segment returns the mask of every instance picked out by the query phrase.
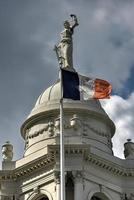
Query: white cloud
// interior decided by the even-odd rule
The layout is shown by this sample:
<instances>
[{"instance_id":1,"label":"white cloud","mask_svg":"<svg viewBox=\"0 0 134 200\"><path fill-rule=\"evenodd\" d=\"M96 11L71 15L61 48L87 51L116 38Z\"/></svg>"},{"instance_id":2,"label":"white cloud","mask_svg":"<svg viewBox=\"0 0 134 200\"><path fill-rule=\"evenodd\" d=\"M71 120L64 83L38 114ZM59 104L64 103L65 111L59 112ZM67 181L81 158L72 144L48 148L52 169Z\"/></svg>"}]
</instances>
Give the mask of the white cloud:
<instances>
[{"instance_id":1,"label":"white cloud","mask_svg":"<svg viewBox=\"0 0 134 200\"><path fill-rule=\"evenodd\" d=\"M114 137L113 138L113 146L114 154L119 157L123 158L123 150L124 146L123 145L130 137L133 141L134 139L134 134L133 136L134 128L134 121L133 123L134 115L134 92L127 98L129 99L123 99L122 97L118 96L112 96L111 99L107 100L103 100L101 103L105 110L113 121L114 121L116 128L116 132Z\"/></svg>"}]
</instances>

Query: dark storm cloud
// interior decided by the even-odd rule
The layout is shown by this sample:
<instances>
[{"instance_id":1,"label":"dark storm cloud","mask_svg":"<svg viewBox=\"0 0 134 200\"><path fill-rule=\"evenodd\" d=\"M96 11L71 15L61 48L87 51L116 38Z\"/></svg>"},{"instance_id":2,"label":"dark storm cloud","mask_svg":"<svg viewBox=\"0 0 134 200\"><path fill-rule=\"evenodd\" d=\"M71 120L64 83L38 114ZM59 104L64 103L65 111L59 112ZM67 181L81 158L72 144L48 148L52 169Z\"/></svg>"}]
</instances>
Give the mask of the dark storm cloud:
<instances>
[{"instance_id":1,"label":"dark storm cloud","mask_svg":"<svg viewBox=\"0 0 134 200\"><path fill-rule=\"evenodd\" d=\"M46 20L49 18L47 9L40 7L40 5L35 2L37 1L32 1L32 4L25 1L10 1L6 1L1 3L0 10L1 18L0 25L1 23L0 40L0 67L1 71L0 76L1 83L0 88L1 94L0 105L6 103L9 107L8 102L9 103L16 107L16 100L20 105L26 103L25 99L29 95L29 91L32 94L36 93L41 86L44 81L44 85L49 84L51 80L57 78L52 75L56 74L51 71L56 71L56 67L52 64L54 63L49 63L42 58L43 57L42 52L44 53L44 57L52 56L54 60L55 58L54 51L50 50L45 42L51 38L51 26L49 30L49 26L45 27ZM44 40L44 44L42 41L36 41L31 38L43 29L42 34ZM2 112L8 112L9 109L1 109ZM36 8L32 9L33 4ZM47 76L45 76L47 71ZM40 8L40 12L38 9Z\"/></svg>"},{"instance_id":2,"label":"dark storm cloud","mask_svg":"<svg viewBox=\"0 0 134 200\"><path fill-rule=\"evenodd\" d=\"M52 48L49 47L47 43L52 38L54 33L51 27L48 22L52 20L51 17L51 13L49 13L49 7L51 2L43 4L43 1L31 1L0 1L0 25L1 23L0 32L0 82L1 80L0 89L0 130L1 144L7 140L11 140L11 142L15 144L17 150L17 154L20 152L17 146L16 135L19 139L19 127L31 110L36 98L42 91L46 87L50 84L52 79L54 81L57 77L58 72L57 67L56 58ZM46 60L49 57L56 62L50 60ZM46 22L49 25L45 26ZM37 41L35 38L38 36ZM51 8L52 11L54 8Z\"/></svg>"}]
</instances>

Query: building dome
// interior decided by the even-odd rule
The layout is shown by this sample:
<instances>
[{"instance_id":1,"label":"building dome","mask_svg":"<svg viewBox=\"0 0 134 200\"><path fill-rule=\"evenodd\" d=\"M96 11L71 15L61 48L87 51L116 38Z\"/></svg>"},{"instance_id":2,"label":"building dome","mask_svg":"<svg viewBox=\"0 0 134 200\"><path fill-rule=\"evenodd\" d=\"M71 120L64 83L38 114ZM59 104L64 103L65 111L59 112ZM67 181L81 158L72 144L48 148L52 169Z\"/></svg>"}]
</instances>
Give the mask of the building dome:
<instances>
[{"instance_id":1,"label":"building dome","mask_svg":"<svg viewBox=\"0 0 134 200\"><path fill-rule=\"evenodd\" d=\"M58 79L58 81L41 93L41 94L38 98L33 109L28 117L29 118L30 118L36 114L40 114L42 112L49 110L49 111L54 109L54 107L59 109L59 104L61 96L60 87L60 82ZM100 103L99 100L95 100L93 99L85 101L79 101L68 99L64 99L64 105L65 109L66 107L68 108L70 107L71 109L74 108L74 104L78 109L84 108L88 110L96 112L107 116L108 117L106 113L103 108L102 108ZM69 107L67 106L68 104L69 106Z\"/></svg>"},{"instance_id":2,"label":"building dome","mask_svg":"<svg viewBox=\"0 0 134 200\"><path fill-rule=\"evenodd\" d=\"M66 142L69 144L72 143L85 143L89 144L91 142L96 146L97 144L99 147L101 142L103 150L111 153L112 149L111 148L111 138L113 137L115 130L115 126L106 113L98 100L79 101L68 99L64 99L63 103L64 111L64 118L65 124L64 126ZM34 107L26 120L21 127L21 131L22 135L26 142L26 148L25 155L28 155L37 151L44 146L50 144L55 144L59 143L59 128L57 124L59 124L60 87L60 82L59 80L44 91L38 98ZM109 150L104 150L107 148Z\"/></svg>"},{"instance_id":3,"label":"building dome","mask_svg":"<svg viewBox=\"0 0 134 200\"><path fill-rule=\"evenodd\" d=\"M57 80L58 81L49 87L44 91L42 93L38 98L36 102L35 106L37 106L41 104L46 102L55 100L59 100L61 95L60 92L60 82L61 81Z\"/></svg>"}]
</instances>

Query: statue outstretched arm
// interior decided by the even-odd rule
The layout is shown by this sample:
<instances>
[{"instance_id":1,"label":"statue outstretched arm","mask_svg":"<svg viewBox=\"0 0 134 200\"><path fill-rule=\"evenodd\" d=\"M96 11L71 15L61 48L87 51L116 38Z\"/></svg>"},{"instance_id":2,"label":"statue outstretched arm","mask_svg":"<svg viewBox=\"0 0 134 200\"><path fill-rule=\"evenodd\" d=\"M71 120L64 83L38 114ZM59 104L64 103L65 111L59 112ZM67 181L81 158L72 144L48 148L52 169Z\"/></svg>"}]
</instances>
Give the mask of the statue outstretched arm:
<instances>
[{"instance_id":1,"label":"statue outstretched arm","mask_svg":"<svg viewBox=\"0 0 134 200\"><path fill-rule=\"evenodd\" d=\"M76 15L72 14L69 16L71 16L73 20L73 24L71 25L71 29L73 29L77 26L79 25Z\"/></svg>"}]
</instances>

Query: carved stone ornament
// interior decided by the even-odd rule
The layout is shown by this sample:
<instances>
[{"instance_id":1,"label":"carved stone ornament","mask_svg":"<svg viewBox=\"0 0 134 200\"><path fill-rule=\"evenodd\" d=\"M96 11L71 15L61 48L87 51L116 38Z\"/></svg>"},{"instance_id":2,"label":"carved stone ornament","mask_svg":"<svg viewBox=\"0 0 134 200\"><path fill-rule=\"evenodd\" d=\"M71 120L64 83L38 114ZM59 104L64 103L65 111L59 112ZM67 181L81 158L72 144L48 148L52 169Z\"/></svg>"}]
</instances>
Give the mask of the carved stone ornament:
<instances>
[{"instance_id":1,"label":"carved stone ornament","mask_svg":"<svg viewBox=\"0 0 134 200\"><path fill-rule=\"evenodd\" d=\"M33 131L32 128L30 129L27 137L29 139L31 139L40 135L44 133L44 131L47 131L48 129L48 123L46 124L44 124L43 127L42 127L37 131ZM33 128L34 128L34 127L33 126Z\"/></svg>"},{"instance_id":2,"label":"carved stone ornament","mask_svg":"<svg viewBox=\"0 0 134 200\"><path fill-rule=\"evenodd\" d=\"M54 123L50 121L48 124L48 133L49 137L53 136L54 134Z\"/></svg>"},{"instance_id":3,"label":"carved stone ornament","mask_svg":"<svg viewBox=\"0 0 134 200\"><path fill-rule=\"evenodd\" d=\"M74 114L73 116L74 117L70 119L70 123L71 127L75 128L74 129L74 130L78 130L81 126L81 122L78 116L76 115L78 114Z\"/></svg>"},{"instance_id":4,"label":"carved stone ornament","mask_svg":"<svg viewBox=\"0 0 134 200\"><path fill-rule=\"evenodd\" d=\"M32 139L39 136L40 135L45 134L46 131L46 135L47 133L49 137L52 137L54 135L55 125L53 121L49 121L48 123L43 124L43 126L38 128L39 129L35 131L33 126L30 130L29 129L26 133L27 137L26 135L25 139L27 143L26 147L27 145L28 147L28 140L31 139Z\"/></svg>"},{"instance_id":5,"label":"carved stone ornament","mask_svg":"<svg viewBox=\"0 0 134 200\"><path fill-rule=\"evenodd\" d=\"M11 161L13 158L13 148L12 144L9 143L11 142L7 141L2 147L2 157L4 161Z\"/></svg>"},{"instance_id":6,"label":"carved stone ornament","mask_svg":"<svg viewBox=\"0 0 134 200\"><path fill-rule=\"evenodd\" d=\"M98 135L102 136L103 137L107 137L111 138L111 137L110 133L109 135L107 131L98 129L98 128L86 122L83 122L84 130L84 135L88 135L88 131L89 129Z\"/></svg>"}]
</instances>

